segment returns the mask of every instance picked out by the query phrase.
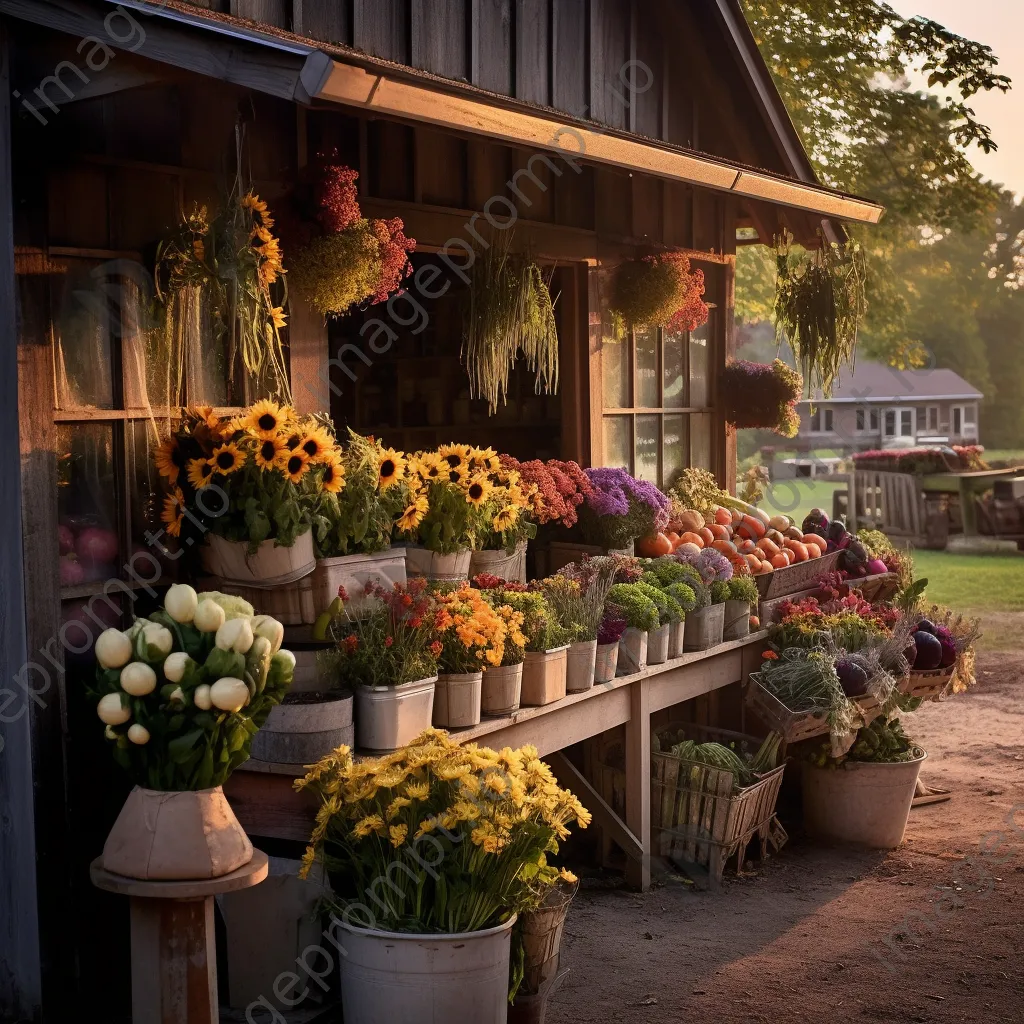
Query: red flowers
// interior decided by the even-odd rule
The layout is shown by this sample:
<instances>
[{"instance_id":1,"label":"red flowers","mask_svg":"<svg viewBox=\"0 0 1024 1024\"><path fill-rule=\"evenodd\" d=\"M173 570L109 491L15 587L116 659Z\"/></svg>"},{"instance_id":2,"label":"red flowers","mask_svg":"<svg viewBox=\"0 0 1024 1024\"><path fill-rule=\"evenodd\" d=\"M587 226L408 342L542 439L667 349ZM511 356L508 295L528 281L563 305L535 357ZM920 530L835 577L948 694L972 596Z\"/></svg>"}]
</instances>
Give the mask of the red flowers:
<instances>
[{"instance_id":1,"label":"red flowers","mask_svg":"<svg viewBox=\"0 0 1024 1024\"><path fill-rule=\"evenodd\" d=\"M585 473L577 463L569 461L550 460L546 463L536 460L521 463L510 456L502 455L500 459L503 469L518 471L525 485L536 487L531 499L533 518L540 524L557 520L567 527L573 526L577 521L577 508L591 492L592 487Z\"/></svg>"},{"instance_id":2,"label":"red flowers","mask_svg":"<svg viewBox=\"0 0 1024 1024\"><path fill-rule=\"evenodd\" d=\"M762 652L762 659L771 661L778 660L779 656L775 651L769 649Z\"/></svg>"},{"instance_id":3,"label":"red flowers","mask_svg":"<svg viewBox=\"0 0 1024 1024\"><path fill-rule=\"evenodd\" d=\"M349 600L349 596L346 589L343 585L339 585L338 590L338 596L342 602L347 603Z\"/></svg>"},{"instance_id":4,"label":"red flowers","mask_svg":"<svg viewBox=\"0 0 1024 1024\"><path fill-rule=\"evenodd\" d=\"M385 639L384 644L385 642L385 647L391 647L394 642L394 637L389 635Z\"/></svg>"},{"instance_id":5,"label":"red flowers","mask_svg":"<svg viewBox=\"0 0 1024 1024\"><path fill-rule=\"evenodd\" d=\"M429 645L429 649L435 658L441 655L443 648L442 641L436 640Z\"/></svg>"},{"instance_id":6,"label":"red flowers","mask_svg":"<svg viewBox=\"0 0 1024 1024\"><path fill-rule=\"evenodd\" d=\"M358 649L358 637L354 635L348 635L343 642L344 652L347 654L352 654Z\"/></svg>"},{"instance_id":7,"label":"red flowers","mask_svg":"<svg viewBox=\"0 0 1024 1024\"><path fill-rule=\"evenodd\" d=\"M373 219L369 221L369 228L379 244L381 262L380 271L371 304L385 302L392 293L399 295L404 291L399 288L401 281L411 273L413 268L407 254L415 250L417 241L404 235L404 224L401 218L392 218L387 220Z\"/></svg>"}]
</instances>

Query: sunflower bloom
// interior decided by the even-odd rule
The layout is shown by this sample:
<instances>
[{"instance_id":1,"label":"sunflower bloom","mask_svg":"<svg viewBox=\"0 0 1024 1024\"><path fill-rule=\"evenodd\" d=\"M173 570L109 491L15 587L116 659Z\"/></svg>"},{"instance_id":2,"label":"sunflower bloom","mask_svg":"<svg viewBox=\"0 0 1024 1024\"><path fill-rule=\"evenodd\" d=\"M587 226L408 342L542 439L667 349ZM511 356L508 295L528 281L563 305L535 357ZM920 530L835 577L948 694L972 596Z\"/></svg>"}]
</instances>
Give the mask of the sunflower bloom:
<instances>
[{"instance_id":1,"label":"sunflower bloom","mask_svg":"<svg viewBox=\"0 0 1024 1024\"><path fill-rule=\"evenodd\" d=\"M393 449L383 449L380 456L378 486L382 492L403 479L407 465L407 461L403 455Z\"/></svg>"},{"instance_id":2,"label":"sunflower bloom","mask_svg":"<svg viewBox=\"0 0 1024 1024\"><path fill-rule=\"evenodd\" d=\"M214 450L211 460L216 472L221 475L227 476L239 470L244 464L246 460L245 454L235 443L231 442L220 446Z\"/></svg>"},{"instance_id":3,"label":"sunflower bloom","mask_svg":"<svg viewBox=\"0 0 1024 1024\"><path fill-rule=\"evenodd\" d=\"M438 450L438 454L447 464L450 469L459 469L464 472L468 470L473 449L466 445L455 444L441 446Z\"/></svg>"},{"instance_id":4,"label":"sunflower bloom","mask_svg":"<svg viewBox=\"0 0 1024 1024\"><path fill-rule=\"evenodd\" d=\"M161 519L166 526L168 535L175 537L180 536L183 514L184 495L180 488L174 487L173 491L164 497Z\"/></svg>"},{"instance_id":5,"label":"sunflower bloom","mask_svg":"<svg viewBox=\"0 0 1024 1024\"><path fill-rule=\"evenodd\" d=\"M470 480L466 490L466 500L472 504L479 507L490 495L493 488L492 485L484 475L478 475Z\"/></svg>"},{"instance_id":6,"label":"sunflower bloom","mask_svg":"<svg viewBox=\"0 0 1024 1024\"><path fill-rule=\"evenodd\" d=\"M277 468L279 461L287 450L283 441L278 437L262 439L255 451L254 460L257 466L264 471L269 471Z\"/></svg>"},{"instance_id":7,"label":"sunflower bloom","mask_svg":"<svg viewBox=\"0 0 1024 1024\"><path fill-rule=\"evenodd\" d=\"M338 493L345 487L345 474L343 466L338 458L334 457L324 463L324 471L321 480L322 489L329 493Z\"/></svg>"},{"instance_id":8,"label":"sunflower bloom","mask_svg":"<svg viewBox=\"0 0 1024 1024\"><path fill-rule=\"evenodd\" d=\"M193 488L198 491L208 484L213 472L213 462L209 459L191 459L188 464L188 481Z\"/></svg>"},{"instance_id":9,"label":"sunflower bloom","mask_svg":"<svg viewBox=\"0 0 1024 1024\"><path fill-rule=\"evenodd\" d=\"M292 484L298 484L312 466L305 454L299 451L290 451L286 450L281 459L279 466Z\"/></svg>"},{"instance_id":10,"label":"sunflower bloom","mask_svg":"<svg viewBox=\"0 0 1024 1024\"><path fill-rule=\"evenodd\" d=\"M326 429L320 425L311 430L301 439L299 447L311 461L315 463L324 460L328 455L333 454L334 446L334 440Z\"/></svg>"},{"instance_id":11,"label":"sunflower bloom","mask_svg":"<svg viewBox=\"0 0 1024 1024\"><path fill-rule=\"evenodd\" d=\"M418 496L409 504L397 522L398 528L404 532L412 532L418 528L429 509L429 500L424 496Z\"/></svg>"},{"instance_id":12,"label":"sunflower bloom","mask_svg":"<svg viewBox=\"0 0 1024 1024\"><path fill-rule=\"evenodd\" d=\"M243 426L247 431L260 438L270 440L274 439L282 429L289 421L287 410L272 400L261 400L253 405L243 421Z\"/></svg>"},{"instance_id":13,"label":"sunflower bloom","mask_svg":"<svg viewBox=\"0 0 1024 1024\"><path fill-rule=\"evenodd\" d=\"M154 453L154 461L157 469L161 476L165 477L171 484L175 484L184 465L184 456L175 438L171 438L164 441L159 445Z\"/></svg>"},{"instance_id":14,"label":"sunflower bloom","mask_svg":"<svg viewBox=\"0 0 1024 1024\"><path fill-rule=\"evenodd\" d=\"M496 513L491 522L496 533L503 533L514 527L519 518L520 510L514 506L505 506Z\"/></svg>"},{"instance_id":15,"label":"sunflower bloom","mask_svg":"<svg viewBox=\"0 0 1024 1024\"><path fill-rule=\"evenodd\" d=\"M270 314L272 325L279 330L287 326L287 317L283 307L275 306L271 308Z\"/></svg>"}]
</instances>

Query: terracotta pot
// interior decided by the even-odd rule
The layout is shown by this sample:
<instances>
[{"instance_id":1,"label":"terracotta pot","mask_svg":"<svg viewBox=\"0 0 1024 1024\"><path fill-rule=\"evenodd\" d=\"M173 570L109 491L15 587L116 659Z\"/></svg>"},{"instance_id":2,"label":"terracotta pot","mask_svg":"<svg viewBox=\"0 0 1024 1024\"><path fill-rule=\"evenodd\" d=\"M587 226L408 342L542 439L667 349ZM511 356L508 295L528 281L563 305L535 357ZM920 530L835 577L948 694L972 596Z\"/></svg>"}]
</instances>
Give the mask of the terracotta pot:
<instances>
[{"instance_id":1,"label":"terracotta pot","mask_svg":"<svg viewBox=\"0 0 1024 1024\"><path fill-rule=\"evenodd\" d=\"M519 709L521 701L523 670L523 662L514 665L486 667L483 674L481 698L482 714L493 716L507 715Z\"/></svg>"},{"instance_id":2,"label":"terracotta pot","mask_svg":"<svg viewBox=\"0 0 1024 1024\"><path fill-rule=\"evenodd\" d=\"M543 706L561 699L566 695L567 661L568 647L562 647L543 652L526 652L523 673L521 704L529 706Z\"/></svg>"},{"instance_id":3,"label":"terracotta pot","mask_svg":"<svg viewBox=\"0 0 1024 1024\"><path fill-rule=\"evenodd\" d=\"M439 674L435 688L432 721L435 726L446 728L460 728L469 727L479 724L481 717L481 695L483 671L479 672Z\"/></svg>"},{"instance_id":4,"label":"terracotta pot","mask_svg":"<svg viewBox=\"0 0 1024 1024\"><path fill-rule=\"evenodd\" d=\"M146 789L136 786L129 795L103 847L103 866L107 871L132 878L151 880L190 880L216 878L240 868L252 859L253 847L234 814L220 787L198 791L169 792Z\"/></svg>"}]
</instances>

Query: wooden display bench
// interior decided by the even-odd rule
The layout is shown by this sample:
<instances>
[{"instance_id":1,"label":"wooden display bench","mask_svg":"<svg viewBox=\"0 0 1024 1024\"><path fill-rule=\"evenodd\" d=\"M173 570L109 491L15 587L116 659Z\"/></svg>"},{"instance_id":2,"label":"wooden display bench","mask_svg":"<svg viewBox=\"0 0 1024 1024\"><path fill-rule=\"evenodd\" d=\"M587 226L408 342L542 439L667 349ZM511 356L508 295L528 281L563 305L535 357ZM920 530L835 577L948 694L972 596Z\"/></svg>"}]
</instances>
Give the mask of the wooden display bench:
<instances>
[{"instance_id":1,"label":"wooden display bench","mask_svg":"<svg viewBox=\"0 0 1024 1024\"><path fill-rule=\"evenodd\" d=\"M748 673L759 668L766 635L764 631L699 652L690 653L640 672L622 676L544 707L525 707L507 716L483 719L479 725L450 733L458 742L480 742L495 748L533 744L551 765L561 784L573 790L593 815L595 823L628 854L627 880L637 888L647 889L651 875L651 717L677 704L709 694L745 679ZM250 836L307 842L317 807L314 797L293 791L293 781L304 773L300 766L248 761L234 772L224 787L236 816ZM561 751L621 725L626 729L626 820L621 819L582 772Z\"/></svg>"}]
</instances>

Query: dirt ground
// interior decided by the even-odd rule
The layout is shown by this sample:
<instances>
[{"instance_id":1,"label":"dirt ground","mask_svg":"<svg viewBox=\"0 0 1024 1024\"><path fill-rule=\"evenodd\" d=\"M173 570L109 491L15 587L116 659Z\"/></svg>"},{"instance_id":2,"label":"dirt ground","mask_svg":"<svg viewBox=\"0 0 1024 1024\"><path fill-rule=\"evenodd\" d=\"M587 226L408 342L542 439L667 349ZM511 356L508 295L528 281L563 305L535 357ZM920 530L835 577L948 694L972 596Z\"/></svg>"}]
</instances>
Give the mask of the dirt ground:
<instances>
[{"instance_id":1,"label":"dirt ground","mask_svg":"<svg viewBox=\"0 0 1024 1024\"><path fill-rule=\"evenodd\" d=\"M753 877L728 875L720 891L699 892L672 875L643 895L589 881L575 901L566 925L561 964L570 971L548 1009L548 1024L671 1022L710 1024L847 1020L888 1022L1021 1021L1024 1017L1024 667L1024 623L1017 623L1016 650L982 653L978 665L979 687L941 704L929 704L904 720L905 730L929 752L921 779L954 794L949 802L913 809L902 848L889 853L823 846L790 831L790 842Z\"/></svg>"}]
</instances>

